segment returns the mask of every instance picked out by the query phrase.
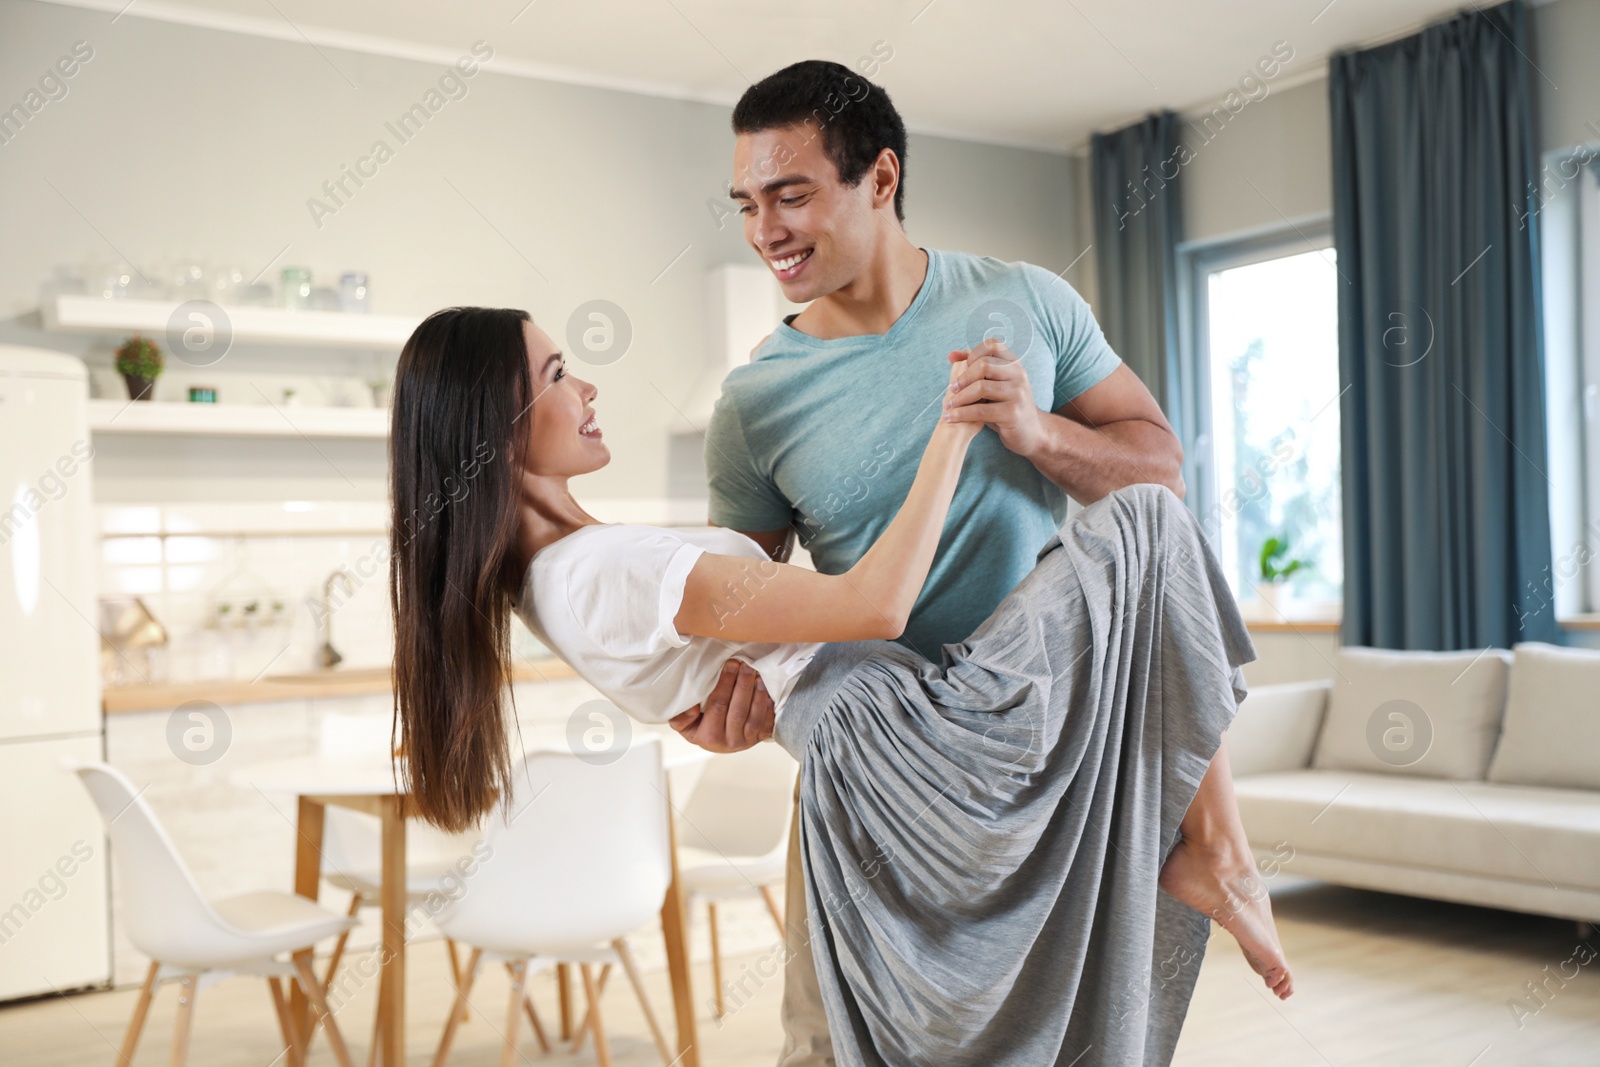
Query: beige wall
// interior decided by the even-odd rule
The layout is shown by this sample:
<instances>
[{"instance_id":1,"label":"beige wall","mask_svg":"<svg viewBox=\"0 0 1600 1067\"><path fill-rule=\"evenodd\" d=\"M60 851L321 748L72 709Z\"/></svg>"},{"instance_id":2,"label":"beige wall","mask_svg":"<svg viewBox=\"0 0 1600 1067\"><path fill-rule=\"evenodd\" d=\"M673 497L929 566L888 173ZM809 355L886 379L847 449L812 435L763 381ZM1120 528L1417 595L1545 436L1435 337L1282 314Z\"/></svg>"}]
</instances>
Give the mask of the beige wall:
<instances>
[{"instance_id":1,"label":"beige wall","mask_svg":"<svg viewBox=\"0 0 1600 1067\"><path fill-rule=\"evenodd\" d=\"M1534 78L1541 125L1540 150L1547 151L1573 146L1600 143L1600 37L1600 0L1560 0L1534 9L1534 62L1539 71Z\"/></svg>"},{"instance_id":2,"label":"beige wall","mask_svg":"<svg viewBox=\"0 0 1600 1067\"><path fill-rule=\"evenodd\" d=\"M1266 97L1250 103L1209 139L1194 133L1189 141L1196 153L1184 177L1185 240L1198 241L1228 237L1326 214L1331 211L1331 168L1326 80L1319 79L1284 89L1270 89Z\"/></svg>"}]
</instances>

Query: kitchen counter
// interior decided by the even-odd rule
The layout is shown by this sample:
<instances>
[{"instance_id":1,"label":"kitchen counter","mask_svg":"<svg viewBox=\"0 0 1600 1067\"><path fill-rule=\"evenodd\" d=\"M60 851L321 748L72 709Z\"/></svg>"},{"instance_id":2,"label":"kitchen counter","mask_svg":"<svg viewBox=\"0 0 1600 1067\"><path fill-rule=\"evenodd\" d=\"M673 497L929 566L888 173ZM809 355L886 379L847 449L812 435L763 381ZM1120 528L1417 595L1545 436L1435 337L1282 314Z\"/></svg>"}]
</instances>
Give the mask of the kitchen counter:
<instances>
[{"instance_id":1,"label":"kitchen counter","mask_svg":"<svg viewBox=\"0 0 1600 1067\"><path fill-rule=\"evenodd\" d=\"M171 709L191 700L206 700L221 704L265 703L289 700L366 695L391 691L391 670L387 667L339 669L267 676L255 681L241 679L170 683L145 683L104 688L101 701L106 714ZM572 679L578 677L566 663L552 656L534 660L523 660L513 663L512 678L518 682Z\"/></svg>"}]
</instances>

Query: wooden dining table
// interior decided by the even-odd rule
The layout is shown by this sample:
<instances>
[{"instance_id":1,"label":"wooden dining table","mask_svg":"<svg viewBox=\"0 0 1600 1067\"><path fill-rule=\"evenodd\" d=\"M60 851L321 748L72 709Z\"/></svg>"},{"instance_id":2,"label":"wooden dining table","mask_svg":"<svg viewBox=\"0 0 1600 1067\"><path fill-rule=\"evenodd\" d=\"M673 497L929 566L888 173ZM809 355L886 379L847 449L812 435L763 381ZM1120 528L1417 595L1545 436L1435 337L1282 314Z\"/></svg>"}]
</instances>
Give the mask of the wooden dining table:
<instances>
[{"instance_id":1,"label":"wooden dining table","mask_svg":"<svg viewBox=\"0 0 1600 1067\"><path fill-rule=\"evenodd\" d=\"M295 794L297 803L294 893L317 901L322 879L322 853L325 812L329 805L366 813L379 819L381 839L381 935L379 993L375 1033L377 1065L399 1067L404 1064L407 884L406 821L413 813L405 791L397 787L390 761L379 755L308 757L255 767L244 778L264 793ZM668 818L672 874L660 914L673 1001L677 1041L675 1067L699 1067L700 1062L690 974L685 901L678 870L675 818ZM671 796L687 796L710 754L668 731L659 734L668 783L669 812L677 812ZM571 751L564 724L521 731L525 751ZM296 1032L309 1047L312 1006L298 986L292 984L291 1012ZM562 984L563 1035L571 1025L565 983ZM310 963L311 951L301 954Z\"/></svg>"}]
</instances>

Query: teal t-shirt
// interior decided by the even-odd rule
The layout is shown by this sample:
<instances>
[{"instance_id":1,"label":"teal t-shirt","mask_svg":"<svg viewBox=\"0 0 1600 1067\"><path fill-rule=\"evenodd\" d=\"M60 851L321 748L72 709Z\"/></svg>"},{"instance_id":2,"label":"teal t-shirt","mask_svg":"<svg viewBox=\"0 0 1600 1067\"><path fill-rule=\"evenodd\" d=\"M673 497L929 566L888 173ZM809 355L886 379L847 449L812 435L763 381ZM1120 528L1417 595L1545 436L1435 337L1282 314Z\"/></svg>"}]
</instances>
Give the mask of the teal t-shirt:
<instances>
[{"instance_id":1,"label":"teal t-shirt","mask_svg":"<svg viewBox=\"0 0 1600 1067\"><path fill-rule=\"evenodd\" d=\"M750 533L793 527L819 571L836 575L854 565L889 524L907 496L948 387L950 351L970 348L987 336L1003 339L1022 362L1040 408L1054 412L1108 375L1120 364L1083 299L1068 283L1041 267L930 249L926 279L908 308L885 334L820 340L781 323L756 351L751 363L729 372L711 418L705 450L712 524ZM995 432L986 429L971 444L931 571L900 642L938 663L941 645L965 640L1033 566L1040 549L1066 518L1067 496L1029 461L1006 449Z\"/></svg>"}]
</instances>

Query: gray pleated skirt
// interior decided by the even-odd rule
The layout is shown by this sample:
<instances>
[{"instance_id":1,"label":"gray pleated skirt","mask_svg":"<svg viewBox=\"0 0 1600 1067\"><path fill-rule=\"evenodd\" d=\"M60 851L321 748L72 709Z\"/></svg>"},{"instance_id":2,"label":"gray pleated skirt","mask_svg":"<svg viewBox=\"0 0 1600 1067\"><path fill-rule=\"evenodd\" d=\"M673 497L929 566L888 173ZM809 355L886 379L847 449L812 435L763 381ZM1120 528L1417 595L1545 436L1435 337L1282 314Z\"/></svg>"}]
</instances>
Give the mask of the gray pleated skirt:
<instances>
[{"instance_id":1,"label":"gray pleated skirt","mask_svg":"<svg viewBox=\"0 0 1600 1067\"><path fill-rule=\"evenodd\" d=\"M1208 918L1160 891L1156 879L1196 790L1246 689L1240 667L1256 657L1232 595L1193 515L1164 487L1139 484L1116 492L1077 513L1041 550L1035 568L966 642L945 645L938 665L891 641L824 645L797 681L777 722L774 738L801 761L800 831L812 944L837 1062L840 1066L1023 1067L1169 1064L1211 929Z\"/></svg>"}]
</instances>

